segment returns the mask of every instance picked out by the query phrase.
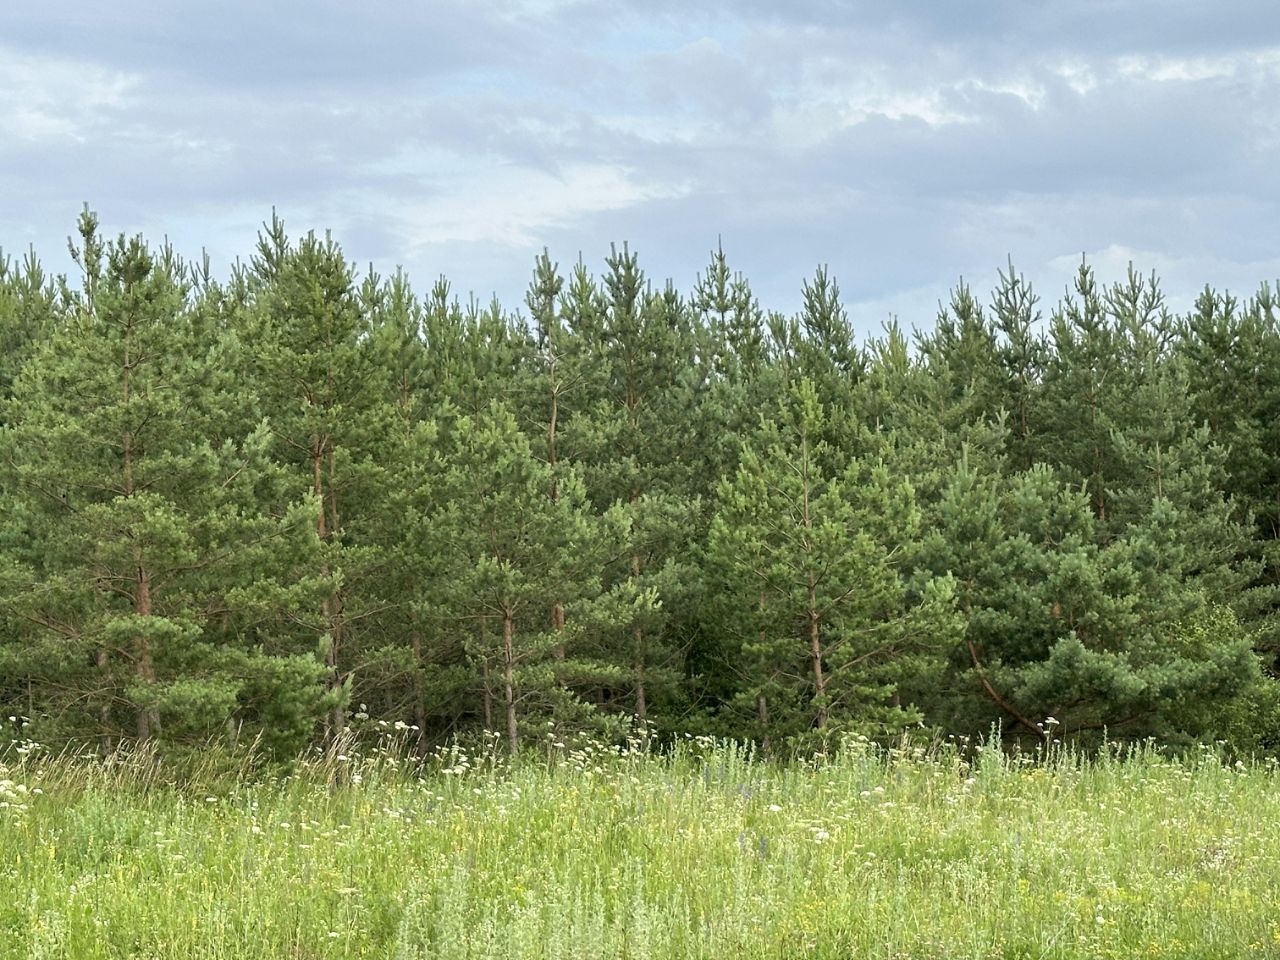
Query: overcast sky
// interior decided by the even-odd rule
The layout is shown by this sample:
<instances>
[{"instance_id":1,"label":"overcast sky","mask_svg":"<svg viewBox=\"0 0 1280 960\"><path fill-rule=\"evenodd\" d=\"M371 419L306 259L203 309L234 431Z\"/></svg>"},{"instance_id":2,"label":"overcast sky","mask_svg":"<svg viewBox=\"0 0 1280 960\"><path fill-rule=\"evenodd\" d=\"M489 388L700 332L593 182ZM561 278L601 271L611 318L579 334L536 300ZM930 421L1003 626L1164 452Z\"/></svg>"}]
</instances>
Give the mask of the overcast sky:
<instances>
[{"instance_id":1,"label":"overcast sky","mask_svg":"<svg viewBox=\"0 0 1280 960\"><path fill-rule=\"evenodd\" d=\"M17 254L31 244L55 267L66 270L65 241L83 201L98 209L106 229L170 237L184 254L207 247L219 267L251 251L257 228L275 206L292 231L330 228L353 260L387 270L401 263L423 291L443 272L458 290L519 305L536 255L545 245L564 266L581 256L596 269L613 242L630 241L651 277L688 289L720 237L732 265L746 273L765 307L795 310L803 277L828 262L859 327L873 331L892 313L908 327L930 323L937 303L961 276L985 292L1009 256L1051 301L1084 253L1104 278L1117 278L1130 260L1161 275L1173 304L1184 306L1206 282L1245 293L1280 274L1280 22L1273 0L1212 0L939 2L823 0L400 0L182 3L157 0L46 0L0 5L0 247Z\"/></svg>"}]
</instances>

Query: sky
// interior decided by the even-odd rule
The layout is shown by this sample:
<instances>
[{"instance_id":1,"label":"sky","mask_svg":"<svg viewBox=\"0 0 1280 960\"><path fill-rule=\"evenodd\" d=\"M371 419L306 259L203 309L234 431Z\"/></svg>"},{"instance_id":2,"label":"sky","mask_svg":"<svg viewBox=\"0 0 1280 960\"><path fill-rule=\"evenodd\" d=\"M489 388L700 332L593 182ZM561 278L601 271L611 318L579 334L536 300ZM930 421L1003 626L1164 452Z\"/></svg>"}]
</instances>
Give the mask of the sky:
<instances>
[{"instance_id":1,"label":"sky","mask_svg":"<svg viewBox=\"0 0 1280 960\"><path fill-rule=\"evenodd\" d=\"M580 258L598 271L612 243L630 243L650 278L688 290L719 244L767 308L795 311L803 280L826 263L858 328L872 333L891 317L924 328L960 278L985 293L1010 259L1051 305L1085 256L1103 280L1119 280L1129 264L1159 274L1173 309L1184 309L1206 283L1246 295L1280 274L1280 23L1272 0L1005 0L927 3L910 0L431 0L163 2L159 0L48 0L0 5L0 248L14 256L33 246L53 270L71 270L65 241L86 201L110 233L140 231L193 257L206 248L217 270L251 253L260 226L276 209L292 233L329 229L352 260L385 273L400 265L423 292L443 273L458 293L520 306L537 255L544 247L566 269Z\"/></svg>"}]
</instances>

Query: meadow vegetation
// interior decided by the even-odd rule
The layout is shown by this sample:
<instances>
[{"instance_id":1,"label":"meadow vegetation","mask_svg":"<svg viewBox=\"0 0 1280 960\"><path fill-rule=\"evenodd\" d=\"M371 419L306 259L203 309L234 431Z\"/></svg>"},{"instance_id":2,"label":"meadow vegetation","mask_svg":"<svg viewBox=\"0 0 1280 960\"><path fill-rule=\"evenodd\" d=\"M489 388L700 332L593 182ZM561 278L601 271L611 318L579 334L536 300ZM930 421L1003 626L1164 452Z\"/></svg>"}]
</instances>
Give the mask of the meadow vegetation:
<instances>
[{"instance_id":1,"label":"meadow vegetation","mask_svg":"<svg viewBox=\"0 0 1280 960\"><path fill-rule=\"evenodd\" d=\"M688 736L662 752L559 740L551 732L512 761L498 746L447 747L422 761L391 744L371 751L317 753L286 774L252 777L211 753L174 785L146 749L103 761L11 755L0 788L0 958L464 958L944 958L1267 957L1280 952L1280 778L1274 763L1229 763L1207 748L1177 759L1152 745L1105 748L1091 759L1060 745L1026 755L957 741L884 749L854 738L814 758L784 764L757 760L748 747Z\"/></svg>"}]
</instances>

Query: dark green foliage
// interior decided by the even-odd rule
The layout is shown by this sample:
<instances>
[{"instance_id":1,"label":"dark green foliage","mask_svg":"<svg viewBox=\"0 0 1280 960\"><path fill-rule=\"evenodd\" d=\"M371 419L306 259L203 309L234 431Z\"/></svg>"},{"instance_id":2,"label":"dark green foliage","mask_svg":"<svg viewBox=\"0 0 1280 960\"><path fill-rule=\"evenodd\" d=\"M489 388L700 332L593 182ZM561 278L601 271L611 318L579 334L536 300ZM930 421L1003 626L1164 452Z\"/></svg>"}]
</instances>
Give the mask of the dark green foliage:
<instances>
[{"instance_id":1,"label":"dark green foliage","mask_svg":"<svg viewBox=\"0 0 1280 960\"><path fill-rule=\"evenodd\" d=\"M511 746L582 729L620 736L627 727L757 737L769 751L818 745L850 733L892 738L914 723L970 735L1000 724L1009 737L1223 739L1242 752L1280 747L1280 450L1280 330L1271 286L1245 301L1207 289L1187 316L1174 316L1154 279L1134 272L1107 286L1084 264L1061 303L1046 306L1010 264L987 302L961 282L929 328L908 336L896 323L861 341L826 267L804 283L796 316L765 311L720 248L689 294L649 282L630 248L612 249L598 278L580 261L564 274L545 251L536 261L522 313L455 297L442 277L421 297L402 274L359 273L329 237L289 239L278 219L266 225L254 257L224 281L138 239L103 240L87 211L74 249L81 279L46 277L34 255L0 265L0 713L30 717L37 737L112 746L139 737L169 752L221 739L260 742L280 754L382 722L423 749L457 734L501 735Z\"/></svg>"},{"instance_id":2,"label":"dark green foliage","mask_svg":"<svg viewBox=\"0 0 1280 960\"><path fill-rule=\"evenodd\" d=\"M915 597L907 579L917 550L920 516L909 481L891 476L883 463L866 462L843 455L824 438L832 420L811 381L802 378L789 391L777 415L763 419L757 437L747 443L736 475L720 484L709 549L724 618L738 640L734 661L742 674L738 702L754 713L754 729L760 738L793 737L813 729L883 733L915 718L913 710L901 702L897 685L905 678L931 671L938 653L950 644L960 625L952 615L953 586L948 575L922 582Z\"/></svg>"},{"instance_id":3,"label":"dark green foliage","mask_svg":"<svg viewBox=\"0 0 1280 960\"><path fill-rule=\"evenodd\" d=\"M305 499L280 503L278 513L263 512L262 495L277 485L266 425L233 439L215 425L219 404L204 392L200 360L217 349L190 320L183 268L168 250L153 254L138 238L101 242L92 216L81 220L83 287L69 298L69 309L24 368L15 385L5 434L8 501L4 609L13 629L4 642L5 673L50 734L89 736L109 745L129 736L193 743L221 734L263 736L271 745L296 750L323 702L318 664L280 643L279 627L299 600L316 590L306 570L318 546L308 521L316 503Z\"/></svg>"}]
</instances>

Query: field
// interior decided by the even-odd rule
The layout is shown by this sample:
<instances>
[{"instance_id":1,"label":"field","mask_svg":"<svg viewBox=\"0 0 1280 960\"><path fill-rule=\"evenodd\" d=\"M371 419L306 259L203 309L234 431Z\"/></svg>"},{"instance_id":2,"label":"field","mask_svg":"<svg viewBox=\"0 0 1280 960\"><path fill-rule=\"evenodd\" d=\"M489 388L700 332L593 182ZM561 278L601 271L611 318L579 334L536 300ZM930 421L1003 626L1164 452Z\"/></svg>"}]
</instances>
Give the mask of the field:
<instances>
[{"instance_id":1,"label":"field","mask_svg":"<svg viewBox=\"0 0 1280 960\"><path fill-rule=\"evenodd\" d=\"M389 750L308 760L293 775L240 786L232 775L210 773L195 785L165 786L144 758L110 764L26 759L0 776L0 957L7 958L482 958L1096 958L1280 956L1280 777L1274 765L1226 765L1210 753L1175 761L1150 748L1085 759L1063 752L1041 761L987 750L879 750L855 742L830 759L785 765L753 762L737 747L690 739L663 757L548 742L513 766L481 749L470 757L457 748L416 767Z\"/></svg>"}]
</instances>

